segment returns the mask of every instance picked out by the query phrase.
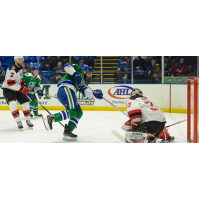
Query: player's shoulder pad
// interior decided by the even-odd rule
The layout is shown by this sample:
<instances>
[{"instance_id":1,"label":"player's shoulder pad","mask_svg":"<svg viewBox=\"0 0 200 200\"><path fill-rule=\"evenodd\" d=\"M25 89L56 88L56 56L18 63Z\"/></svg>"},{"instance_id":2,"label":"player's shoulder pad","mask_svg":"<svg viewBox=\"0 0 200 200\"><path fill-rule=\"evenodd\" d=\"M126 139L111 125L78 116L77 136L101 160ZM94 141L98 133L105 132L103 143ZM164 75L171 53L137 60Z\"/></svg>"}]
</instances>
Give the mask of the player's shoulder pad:
<instances>
[{"instance_id":1,"label":"player's shoulder pad","mask_svg":"<svg viewBox=\"0 0 200 200\"><path fill-rule=\"evenodd\" d=\"M16 72L18 72L19 71L17 67L15 65L11 65L9 68L10 71L13 70Z\"/></svg>"},{"instance_id":2,"label":"player's shoulder pad","mask_svg":"<svg viewBox=\"0 0 200 200\"><path fill-rule=\"evenodd\" d=\"M74 65L70 63L67 63L63 66L65 67L69 67Z\"/></svg>"},{"instance_id":3,"label":"player's shoulder pad","mask_svg":"<svg viewBox=\"0 0 200 200\"><path fill-rule=\"evenodd\" d=\"M33 77L33 74L31 73L25 73L24 75L28 77Z\"/></svg>"},{"instance_id":4,"label":"player's shoulder pad","mask_svg":"<svg viewBox=\"0 0 200 200\"><path fill-rule=\"evenodd\" d=\"M37 75L37 78L41 80L41 79L40 75Z\"/></svg>"}]
</instances>

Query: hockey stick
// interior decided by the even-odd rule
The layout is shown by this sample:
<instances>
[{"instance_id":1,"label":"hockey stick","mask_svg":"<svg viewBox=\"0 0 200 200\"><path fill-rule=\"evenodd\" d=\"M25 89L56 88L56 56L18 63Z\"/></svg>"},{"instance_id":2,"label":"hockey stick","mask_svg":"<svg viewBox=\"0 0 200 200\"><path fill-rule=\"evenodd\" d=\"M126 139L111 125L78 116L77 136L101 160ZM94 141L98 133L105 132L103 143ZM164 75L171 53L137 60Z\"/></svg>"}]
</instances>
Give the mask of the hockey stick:
<instances>
[{"instance_id":1,"label":"hockey stick","mask_svg":"<svg viewBox=\"0 0 200 200\"><path fill-rule=\"evenodd\" d=\"M48 95L46 94L42 94L48 97L50 97L58 99L57 97ZM37 94L39 93L35 92L33 93Z\"/></svg>"},{"instance_id":2,"label":"hockey stick","mask_svg":"<svg viewBox=\"0 0 200 200\"><path fill-rule=\"evenodd\" d=\"M40 101L38 101L30 94L29 94L31 97L32 98L39 104L40 104L42 108L43 108L51 115L52 115L43 105L38 102ZM64 127L65 127L60 121L59 124L60 124ZM43 119L43 121L44 121L44 120ZM46 128L46 125L45 126Z\"/></svg>"},{"instance_id":3,"label":"hockey stick","mask_svg":"<svg viewBox=\"0 0 200 200\"><path fill-rule=\"evenodd\" d=\"M123 142L125 142L125 138L119 134L119 133L114 130L112 130L112 134L117 137L117 138Z\"/></svg>"},{"instance_id":4,"label":"hockey stick","mask_svg":"<svg viewBox=\"0 0 200 200\"><path fill-rule=\"evenodd\" d=\"M129 118L129 116L124 112L113 104L109 101L103 97L103 99L114 107L118 110ZM81 84L90 89L91 91L92 89L92 93L93 91L96 95L98 93L84 83L82 82Z\"/></svg>"},{"instance_id":5,"label":"hockey stick","mask_svg":"<svg viewBox=\"0 0 200 200\"><path fill-rule=\"evenodd\" d=\"M186 119L181 121L180 121L170 125L165 127L166 128L168 128L175 125L186 121Z\"/></svg>"}]
</instances>

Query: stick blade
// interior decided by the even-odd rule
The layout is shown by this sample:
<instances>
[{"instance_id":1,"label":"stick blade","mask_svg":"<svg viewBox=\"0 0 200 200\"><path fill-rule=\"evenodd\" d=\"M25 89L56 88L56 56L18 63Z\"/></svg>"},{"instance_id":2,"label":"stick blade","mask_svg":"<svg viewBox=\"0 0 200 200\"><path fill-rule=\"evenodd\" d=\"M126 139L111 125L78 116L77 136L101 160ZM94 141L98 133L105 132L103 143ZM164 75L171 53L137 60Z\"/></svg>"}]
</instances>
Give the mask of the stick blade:
<instances>
[{"instance_id":1,"label":"stick blade","mask_svg":"<svg viewBox=\"0 0 200 200\"><path fill-rule=\"evenodd\" d=\"M50 129L49 124L48 126L47 118L45 116L44 118L42 114L42 119L45 127L48 132Z\"/></svg>"},{"instance_id":2,"label":"stick blade","mask_svg":"<svg viewBox=\"0 0 200 200\"><path fill-rule=\"evenodd\" d=\"M120 140L125 143L125 138L119 134L119 133L114 130L113 129L111 133L115 136Z\"/></svg>"}]
</instances>

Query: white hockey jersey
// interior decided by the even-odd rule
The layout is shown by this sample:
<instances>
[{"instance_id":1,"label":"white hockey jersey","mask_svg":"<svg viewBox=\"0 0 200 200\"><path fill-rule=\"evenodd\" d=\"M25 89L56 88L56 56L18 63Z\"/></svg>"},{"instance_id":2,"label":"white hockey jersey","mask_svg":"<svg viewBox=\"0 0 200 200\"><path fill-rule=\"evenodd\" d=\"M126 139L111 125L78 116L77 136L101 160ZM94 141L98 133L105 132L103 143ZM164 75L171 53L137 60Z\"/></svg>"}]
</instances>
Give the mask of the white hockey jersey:
<instances>
[{"instance_id":1,"label":"white hockey jersey","mask_svg":"<svg viewBox=\"0 0 200 200\"><path fill-rule=\"evenodd\" d=\"M127 112L132 122L137 124L151 121L166 122L166 119L161 109L153 105L153 103L149 101L146 97L140 96L135 96L133 97L127 101L126 108L127 106Z\"/></svg>"},{"instance_id":2,"label":"white hockey jersey","mask_svg":"<svg viewBox=\"0 0 200 200\"><path fill-rule=\"evenodd\" d=\"M13 65L10 66L7 70L5 80L3 83L3 84L2 88L6 88L14 91L19 91L21 87L21 82L23 73L23 69L21 68L19 68L13 64Z\"/></svg>"}]
</instances>

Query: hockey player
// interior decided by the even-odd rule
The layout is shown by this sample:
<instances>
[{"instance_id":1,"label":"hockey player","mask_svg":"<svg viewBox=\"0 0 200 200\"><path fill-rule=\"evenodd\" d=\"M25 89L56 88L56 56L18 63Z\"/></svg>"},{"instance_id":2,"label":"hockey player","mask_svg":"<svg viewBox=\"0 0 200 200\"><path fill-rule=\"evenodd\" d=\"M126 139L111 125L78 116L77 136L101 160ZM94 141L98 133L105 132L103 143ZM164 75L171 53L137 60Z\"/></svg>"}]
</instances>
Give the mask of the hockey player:
<instances>
[{"instance_id":1,"label":"hockey player","mask_svg":"<svg viewBox=\"0 0 200 200\"><path fill-rule=\"evenodd\" d=\"M22 68L23 60L24 60L23 56L16 56L14 57L15 63L10 66L7 70L5 80L3 83L2 90L3 88L3 94L5 98L13 116L18 125L18 128L21 129L23 128L22 121L21 123L19 111L17 107L17 100L22 106L24 115L26 119L26 122L29 127L33 127L33 125L30 120L30 115L29 100L27 96L26 95L28 94L29 90L25 85L21 83L22 76L23 72L23 66Z\"/></svg>"},{"instance_id":2,"label":"hockey player","mask_svg":"<svg viewBox=\"0 0 200 200\"><path fill-rule=\"evenodd\" d=\"M49 124L47 129L53 130L52 124L53 122L57 122L69 119L69 123L65 125L64 134L62 135L64 135L63 139L66 140L77 140L77 135L73 134L72 131L77 127L78 123L81 118L83 114L83 111L82 111L80 106L77 101L76 96L76 92L78 91L82 93L85 97L91 97L94 95L97 99L101 99L103 98L103 94L101 90L94 90L98 93L96 94L94 93L89 89L81 84L81 82L83 82L87 85L88 85L87 80L91 75L92 70L89 66L85 65L81 68L80 66L76 64L69 63L64 66L64 69L67 73L59 82L57 86L58 88L57 96L60 102L65 106L66 110L64 110L56 114L52 115L48 115L45 124Z\"/></svg>"},{"instance_id":3,"label":"hockey player","mask_svg":"<svg viewBox=\"0 0 200 200\"><path fill-rule=\"evenodd\" d=\"M41 89L40 85L41 79L39 75L38 74L39 70L37 66L36 68L35 65L32 69L32 73L27 73L23 75L22 80L25 84L25 85L29 90L29 91L28 95L27 95L30 100L30 114L33 109L33 112L34 116L41 117L42 117L42 114L39 114L38 111L38 105L37 98L34 92L34 89L38 94L39 96L43 96L43 91ZM32 113L31 116L32 117L33 117Z\"/></svg>"},{"instance_id":4,"label":"hockey player","mask_svg":"<svg viewBox=\"0 0 200 200\"><path fill-rule=\"evenodd\" d=\"M151 102L145 97L143 95L142 91L136 88L130 93L130 98L127 102L126 106L127 108L127 112L130 118L122 127L123 130L128 131L126 137L126 142L129 142L127 143L134 141L130 138L135 136L131 133L133 132L136 133L140 132L142 138L142 134L146 135L146 139L147 139L149 143L155 143L157 140L159 136L164 141L166 138L166 141L170 141L174 140L174 137L171 137L167 131L168 130L164 130L166 121L166 119L161 109L154 106L152 102ZM139 134L135 134L139 139L140 135Z\"/></svg>"}]
</instances>

